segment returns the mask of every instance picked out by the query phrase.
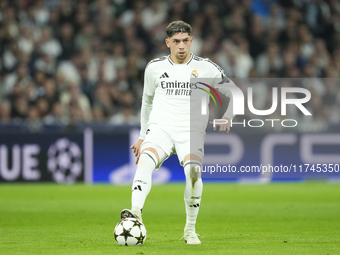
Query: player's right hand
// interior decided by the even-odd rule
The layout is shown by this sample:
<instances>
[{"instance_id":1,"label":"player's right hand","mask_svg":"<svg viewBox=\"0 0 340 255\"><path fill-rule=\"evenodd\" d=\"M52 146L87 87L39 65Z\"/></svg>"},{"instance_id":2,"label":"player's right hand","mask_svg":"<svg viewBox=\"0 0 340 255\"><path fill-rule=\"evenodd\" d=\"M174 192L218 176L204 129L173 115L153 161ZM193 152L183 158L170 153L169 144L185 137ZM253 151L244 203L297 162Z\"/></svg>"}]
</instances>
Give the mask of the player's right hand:
<instances>
[{"instance_id":1,"label":"player's right hand","mask_svg":"<svg viewBox=\"0 0 340 255\"><path fill-rule=\"evenodd\" d=\"M137 164L139 160L140 154L140 147L143 141L144 140L140 139L136 141L130 148L134 150L133 151L136 157L136 161L135 164Z\"/></svg>"}]
</instances>

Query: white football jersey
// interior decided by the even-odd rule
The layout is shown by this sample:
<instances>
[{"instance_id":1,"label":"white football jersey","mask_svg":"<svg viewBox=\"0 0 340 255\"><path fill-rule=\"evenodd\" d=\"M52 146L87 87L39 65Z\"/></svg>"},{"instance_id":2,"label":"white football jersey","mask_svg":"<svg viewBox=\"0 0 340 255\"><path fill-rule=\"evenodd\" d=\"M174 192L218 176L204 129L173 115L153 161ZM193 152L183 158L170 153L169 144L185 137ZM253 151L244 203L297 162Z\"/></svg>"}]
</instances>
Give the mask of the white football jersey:
<instances>
[{"instance_id":1,"label":"white football jersey","mask_svg":"<svg viewBox=\"0 0 340 255\"><path fill-rule=\"evenodd\" d=\"M208 59L201 58L191 54L190 60L184 64L176 64L170 59L170 55L154 59L148 63L145 71L144 86L144 94L151 98L153 97L152 109L149 118L148 125L153 123L180 128L184 130L189 130L192 118L190 115L190 107L192 91L193 88L190 82L190 78L210 78L213 82L209 85L213 87L222 81L228 80L223 70L219 66ZM200 130L204 131L208 120L208 116L204 116L205 121L205 125L201 125ZM228 89L228 92L224 91L222 92L227 96L232 95Z\"/></svg>"}]
</instances>

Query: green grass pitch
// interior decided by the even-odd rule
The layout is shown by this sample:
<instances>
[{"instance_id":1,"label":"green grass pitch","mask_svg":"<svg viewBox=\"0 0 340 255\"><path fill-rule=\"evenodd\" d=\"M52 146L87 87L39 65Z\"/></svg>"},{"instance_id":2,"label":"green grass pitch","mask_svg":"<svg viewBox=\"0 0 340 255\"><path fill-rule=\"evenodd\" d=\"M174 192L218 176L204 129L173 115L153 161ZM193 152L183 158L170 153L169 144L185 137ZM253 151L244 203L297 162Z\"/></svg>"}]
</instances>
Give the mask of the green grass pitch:
<instances>
[{"instance_id":1,"label":"green grass pitch","mask_svg":"<svg viewBox=\"0 0 340 255\"><path fill-rule=\"evenodd\" d=\"M340 184L332 184L324 182L307 182L305 183L275 183L263 185L245 185L225 183L205 184L200 212L196 228L197 232L203 236L201 245L186 245L183 240L179 240L183 234L185 219L183 196L184 184L171 184L153 187L144 207L143 219L148 232L147 240L143 246L131 247L118 246L113 239L113 229L118 221L121 209L130 207L130 186L95 185L91 186L81 185L24 184L18 185L0 184L0 254L125 254L182 254L325 254L340 254Z\"/></svg>"}]
</instances>

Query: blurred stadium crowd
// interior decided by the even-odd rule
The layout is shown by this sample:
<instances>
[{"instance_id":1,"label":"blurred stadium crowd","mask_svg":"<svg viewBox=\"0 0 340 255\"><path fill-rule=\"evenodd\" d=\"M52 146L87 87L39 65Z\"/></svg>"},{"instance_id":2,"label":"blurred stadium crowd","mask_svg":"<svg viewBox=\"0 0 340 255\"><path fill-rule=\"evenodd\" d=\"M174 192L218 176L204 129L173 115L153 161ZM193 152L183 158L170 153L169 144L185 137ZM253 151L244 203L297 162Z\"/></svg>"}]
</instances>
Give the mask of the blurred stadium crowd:
<instances>
[{"instance_id":1,"label":"blurred stadium crowd","mask_svg":"<svg viewBox=\"0 0 340 255\"><path fill-rule=\"evenodd\" d=\"M192 25L194 39L191 51L197 55L209 58L221 66L230 78L238 79L253 78L287 78L276 86L295 86L290 78L312 78L310 82L302 84L312 92L312 98L306 107L314 114L306 124L318 123L321 131L327 124L340 122L340 85L338 81L340 77L340 2L336 0L179 0L163 1L113 0L0 0L0 119L1 123L29 123L38 128L40 124L101 123L110 123L114 125L138 125L143 85L143 75L146 64L153 58L168 55L169 51L164 42L166 25L173 20L184 20ZM254 105L261 109L268 109L271 105L271 86L262 80L245 81L238 84L244 91L250 85L258 88L254 98ZM293 113L303 120L300 111Z\"/></svg>"}]
</instances>

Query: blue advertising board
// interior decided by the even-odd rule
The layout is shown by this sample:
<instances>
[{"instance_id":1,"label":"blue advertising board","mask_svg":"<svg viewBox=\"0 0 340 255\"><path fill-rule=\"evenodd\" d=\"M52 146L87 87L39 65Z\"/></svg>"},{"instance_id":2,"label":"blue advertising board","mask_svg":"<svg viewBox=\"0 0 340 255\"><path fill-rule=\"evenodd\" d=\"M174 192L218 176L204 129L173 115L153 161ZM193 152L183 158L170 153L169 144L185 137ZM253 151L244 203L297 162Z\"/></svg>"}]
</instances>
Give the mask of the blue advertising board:
<instances>
[{"instance_id":1,"label":"blue advertising board","mask_svg":"<svg viewBox=\"0 0 340 255\"><path fill-rule=\"evenodd\" d=\"M90 183L110 183L116 185L131 185L136 170L135 157L130 147L139 138L139 129L116 130L104 132L88 128L83 131L70 133L60 132L48 132L36 133L22 132L0 133L0 182L30 182L47 181L61 183L85 182ZM205 181L244 181L268 182L274 180L299 180L309 178L340 180L340 133L334 133L259 133L255 134L233 132L227 135L219 132L208 132L205 141L205 153L203 166L200 170ZM153 172L153 184L159 184L169 182L181 182L185 181L183 169L180 165L176 155L172 155L158 170Z\"/></svg>"},{"instance_id":2,"label":"blue advertising board","mask_svg":"<svg viewBox=\"0 0 340 255\"><path fill-rule=\"evenodd\" d=\"M69 183L80 182L84 181L84 171L85 167L84 160L84 144L83 133L37 133L6 132L0 134L0 182L46 182Z\"/></svg>"},{"instance_id":3,"label":"blue advertising board","mask_svg":"<svg viewBox=\"0 0 340 255\"><path fill-rule=\"evenodd\" d=\"M242 134L232 133L227 135L219 133L207 133L205 144L205 151L204 164L202 168L202 177L208 181L256 181L267 182L273 180L286 180L312 178L340 178L340 133L322 134L272 133L268 134ZM138 138L139 130L132 130L128 134L111 134L116 138L108 139L97 139L94 134L94 154L93 177L94 182L108 182L118 185L131 184L136 170L135 158L130 147ZM163 164L161 168L153 173L153 183L177 182L185 180L183 172L176 155L173 155ZM110 162L109 166L104 164L104 162Z\"/></svg>"}]
</instances>

